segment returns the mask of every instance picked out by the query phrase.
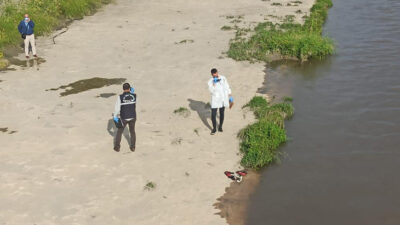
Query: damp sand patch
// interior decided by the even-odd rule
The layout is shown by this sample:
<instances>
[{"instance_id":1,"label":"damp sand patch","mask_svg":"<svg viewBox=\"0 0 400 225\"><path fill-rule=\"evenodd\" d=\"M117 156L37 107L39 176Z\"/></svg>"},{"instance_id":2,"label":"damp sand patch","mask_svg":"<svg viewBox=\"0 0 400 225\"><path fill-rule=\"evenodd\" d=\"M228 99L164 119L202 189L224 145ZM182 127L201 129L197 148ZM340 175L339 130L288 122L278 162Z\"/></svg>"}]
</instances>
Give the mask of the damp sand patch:
<instances>
[{"instance_id":1,"label":"damp sand patch","mask_svg":"<svg viewBox=\"0 0 400 225\"><path fill-rule=\"evenodd\" d=\"M250 170L249 172L241 183L232 182L229 187L225 188L225 194L217 199L217 201L213 206L221 212L215 213L225 219L229 225L241 225L245 224L246 218L248 214L248 207L250 196L254 193L255 189L259 183L260 179L259 178L260 174L258 172Z\"/></svg>"},{"instance_id":2,"label":"damp sand patch","mask_svg":"<svg viewBox=\"0 0 400 225\"><path fill-rule=\"evenodd\" d=\"M24 69L32 67L38 68L39 65L46 62L47 61L43 58L39 57L31 57L28 59L19 59L18 56L19 51L20 53L20 48L13 46L15 47L9 47L3 50L4 52L4 58L0 60L1 61L5 64L0 66L0 71L16 71L16 68L20 68Z\"/></svg>"},{"instance_id":3,"label":"damp sand patch","mask_svg":"<svg viewBox=\"0 0 400 225\"><path fill-rule=\"evenodd\" d=\"M9 132L7 133L9 134L13 134L17 132L18 131L11 130L10 132L8 128L9 127L3 127L5 128L0 128L0 132L5 133Z\"/></svg>"},{"instance_id":4,"label":"damp sand patch","mask_svg":"<svg viewBox=\"0 0 400 225\"><path fill-rule=\"evenodd\" d=\"M71 83L67 85L63 85L57 88L53 88L45 90L47 91L56 91L62 89L66 91L60 93L60 97L65 96L73 94L77 94L86 91L93 89L101 88L106 86L115 85L121 84L127 80L124 78L112 78L110 79L104 78L95 77L93 78L81 80Z\"/></svg>"},{"instance_id":5,"label":"damp sand patch","mask_svg":"<svg viewBox=\"0 0 400 225\"><path fill-rule=\"evenodd\" d=\"M116 93L102 93L97 96L95 97L100 98L107 98L117 95Z\"/></svg>"}]
</instances>

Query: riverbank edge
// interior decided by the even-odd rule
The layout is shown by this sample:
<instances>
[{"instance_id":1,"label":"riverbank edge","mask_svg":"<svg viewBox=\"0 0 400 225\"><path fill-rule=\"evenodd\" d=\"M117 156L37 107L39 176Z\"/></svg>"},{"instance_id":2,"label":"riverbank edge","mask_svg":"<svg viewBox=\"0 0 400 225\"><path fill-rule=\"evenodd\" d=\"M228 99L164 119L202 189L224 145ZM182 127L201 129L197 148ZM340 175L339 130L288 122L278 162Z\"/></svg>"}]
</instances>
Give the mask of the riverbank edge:
<instances>
[{"instance_id":1,"label":"riverbank edge","mask_svg":"<svg viewBox=\"0 0 400 225\"><path fill-rule=\"evenodd\" d=\"M237 30L236 37L230 41L227 55L231 58L237 61L260 61L269 62L287 59L302 61L306 61L312 58L322 58L334 54L335 50L333 41L328 37L322 36L322 28L326 20L329 10L333 5L332 0L316 0L310 11L310 15L306 16L303 24L294 23L293 19L289 15L280 23L264 22L257 25L252 32L252 35L248 38L243 37L243 31Z\"/></svg>"},{"instance_id":2,"label":"riverbank edge","mask_svg":"<svg viewBox=\"0 0 400 225\"><path fill-rule=\"evenodd\" d=\"M241 183L232 182L230 186L225 189L225 194L217 199L217 203L214 204L214 207L220 210L219 215L224 218L229 225L244 225L248 214L248 207L251 195L254 193L260 181L261 177L259 171L251 168L247 168L250 179L246 179ZM256 60L265 61L267 64L276 61L281 61L282 59L297 60L301 63L303 60L296 57L273 52L269 54L266 54L262 60L252 58L240 59L232 57L228 52L228 56L237 61L241 61L246 60L252 62ZM322 8L323 17L318 17L324 19L319 24L320 33L318 34L322 36L322 30L326 20L329 9L333 6L332 0L316 0L316 2L310 10L311 14L319 7L318 4L322 2L328 6ZM333 41L329 39L332 46L332 55L334 50ZM232 42L229 45L229 50L231 50ZM263 168L267 168L269 164L262 167ZM276 147L279 151L280 146ZM242 139L239 144L242 145ZM311 16L308 18L310 22ZM243 157L244 153L240 153ZM324 57L318 57L321 59Z\"/></svg>"},{"instance_id":3,"label":"riverbank edge","mask_svg":"<svg viewBox=\"0 0 400 225\"><path fill-rule=\"evenodd\" d=\"M15 48L22 42L17 29L18 24L25 13L29 14L35 22L35 31L36 37L48 35L57 30L68 27L73 21L82 19L86 16L93 15L102 7L107 4L115 2L114 0L85 0L81 1L77 0L71 0L67 1L59 0L51 0L51 4L47 4L49 0L42 1L38 2L37 0L28 0L23 2L7 2L2 5L0 9L0 25L3 29L0 32L0 70L4 70L12 64L5 53L5 48Z\"/></svg>"}]
</instances>

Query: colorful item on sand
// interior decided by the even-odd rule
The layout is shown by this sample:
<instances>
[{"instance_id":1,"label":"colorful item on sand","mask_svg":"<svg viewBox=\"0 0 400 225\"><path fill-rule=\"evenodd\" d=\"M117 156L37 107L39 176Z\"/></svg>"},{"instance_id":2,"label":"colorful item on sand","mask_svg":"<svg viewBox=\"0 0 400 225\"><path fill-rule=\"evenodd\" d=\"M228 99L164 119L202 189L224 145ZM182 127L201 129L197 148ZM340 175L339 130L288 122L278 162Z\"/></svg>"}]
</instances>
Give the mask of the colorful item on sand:
<instances>
[{"instance_id":1,"label":"colorful item on sand","mask_svg":"<svg viewBox=\"0 0 400 225\"><path fill-rule=\"evenodd\" d=\"M243 170L239 171L236 171L236 174L232 172L228 171L225 171L224 174L230 179L237 182L238 183L240 183L245 175L247 175L247 172Z\"/></svg>"}]
</instances>

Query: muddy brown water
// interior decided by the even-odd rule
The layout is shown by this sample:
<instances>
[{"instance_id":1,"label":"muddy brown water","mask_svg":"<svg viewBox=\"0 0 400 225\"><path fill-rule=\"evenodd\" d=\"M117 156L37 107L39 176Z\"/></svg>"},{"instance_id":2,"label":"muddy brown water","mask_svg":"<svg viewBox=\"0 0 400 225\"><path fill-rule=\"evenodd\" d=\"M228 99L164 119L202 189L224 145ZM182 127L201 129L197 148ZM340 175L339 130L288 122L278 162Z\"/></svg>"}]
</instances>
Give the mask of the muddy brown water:
<instances>
[{"instance_id":1,"label":"muddy brown water","mask_svg":"<svg viewBox=\"0 0 400 225\"><path fill-rule=\"evenodd\" d=\"M329 13L329 18L325 26L325 33L335 40L338 54L321 62L312 62L301 65L274 65L268 68L268 81L260 91L274 95L290 95L294 97L295 117L285 125L291 140L280 149L287 155L280 164L262 170L260 183L251 197L246 224L255 225L400 225L400 219L400 30L400 0L337 0Z\"/></svg>"}]
</instances>

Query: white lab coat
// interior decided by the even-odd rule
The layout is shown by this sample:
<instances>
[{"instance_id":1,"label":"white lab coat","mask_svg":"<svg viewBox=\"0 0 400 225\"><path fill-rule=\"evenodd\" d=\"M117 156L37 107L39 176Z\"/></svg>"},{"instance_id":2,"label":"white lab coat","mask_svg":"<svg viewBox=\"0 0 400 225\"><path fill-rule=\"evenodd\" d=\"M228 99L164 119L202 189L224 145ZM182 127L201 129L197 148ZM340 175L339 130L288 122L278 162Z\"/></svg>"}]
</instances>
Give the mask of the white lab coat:
<instances>
[{"instance_id":1,"label":"white lab coat","mask_svg":"<svg viewBox=\"0 0 400 225\"><path fill-rule=\"evenodd\" d=\"M226 78L223 76L219 75L218 79L222 79L214 85L212 77L208 82L208 87L211 94L211 108L216 108L229 107L229 95L231 94L231 90L228 83Z\"/></svg>"}]
</instances>

